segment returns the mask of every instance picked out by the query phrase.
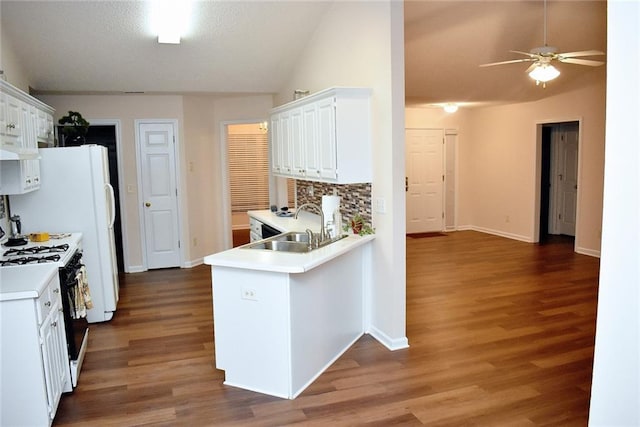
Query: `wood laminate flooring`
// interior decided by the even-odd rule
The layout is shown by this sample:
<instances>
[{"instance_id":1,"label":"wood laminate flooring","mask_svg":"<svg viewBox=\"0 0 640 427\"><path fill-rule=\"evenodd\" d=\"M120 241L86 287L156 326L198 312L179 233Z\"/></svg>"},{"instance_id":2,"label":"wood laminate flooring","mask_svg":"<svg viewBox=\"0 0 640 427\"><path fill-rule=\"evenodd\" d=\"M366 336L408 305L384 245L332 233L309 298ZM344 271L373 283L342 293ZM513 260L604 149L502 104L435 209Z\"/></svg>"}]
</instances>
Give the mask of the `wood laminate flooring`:
<instances>
[{"instance_id":1,"label":"wood laminate flooring","mask_svg":"<svg viewBox=\"0 0 640 427\"><path fill-rule=\"evenodd\" d=\"M123 275L119 308L112 322L90 325L89 347L76 392L63 396L54 424L58 426L114 426L157 425L162 426L249 425L254 426L309 425L544 426L583 426L587 424L592 369L599 259L573 253L573 244L562 242L539 246L466 230L428 239L407 239L407 332L410 348L392 352L366 334L296 400L289 401L223 385L223 372L215 370L210 279L210 271L205 265L190 269L170 269Z\"/></svg>"}]
</instances>

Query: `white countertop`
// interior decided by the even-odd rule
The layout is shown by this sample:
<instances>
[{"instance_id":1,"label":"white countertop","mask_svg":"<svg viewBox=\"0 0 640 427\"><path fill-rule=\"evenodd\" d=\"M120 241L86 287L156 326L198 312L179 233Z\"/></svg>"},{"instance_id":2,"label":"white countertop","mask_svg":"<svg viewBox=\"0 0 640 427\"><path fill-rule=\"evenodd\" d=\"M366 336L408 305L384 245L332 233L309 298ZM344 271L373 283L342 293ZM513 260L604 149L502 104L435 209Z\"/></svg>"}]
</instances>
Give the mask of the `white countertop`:
<instances>
[{"instance_id":1,"label":"white countertop","mask_svg":"<svg viewBox=\"0 0 640 427\"><path fill-rule=\"evenodd\" d=\"M0 301L36 298L40 296L48 283L54 275L58 274L58 265L55 263L47 263L43 264L36 264L25 266L20 266L4 267L0 268Z\"/></svg>"},{"instance_id":2,"label":"white countertop","mask_svg":"<svg viewBox=\"0 0 640 427\"><path fill-rule=\"evenodd\" d=\"M351 235L321 248L304 253L283 252L260 249L248 249L244 247L239 247L207 256L203 259L206 265L218 266L286 273L304 273L328 261L367 243L374 239L374 235L361 236L355 235Z\"/></svg>"},{"instance_id":3,"label":"white countertop","mask_svg":"<svg viewBox=\"0 0 640 427\"><path fill-rule=\"evenodd\" d=\"M351 234L347 237L321 248L305 253L296 253L282 252L260 249L249 249L243 246L206 256L204 260L205 264L217 266L286 273L304 273L328 261L367 243L375 239L374 235L359 236ZM302 210L297 220L292 217L279 217L267 210L263 211L249 211L248 215L258 220L284 232L293 231L305 231L308 227L315 232L319 230L320 216Z\"/></svg>"}]
</instances>

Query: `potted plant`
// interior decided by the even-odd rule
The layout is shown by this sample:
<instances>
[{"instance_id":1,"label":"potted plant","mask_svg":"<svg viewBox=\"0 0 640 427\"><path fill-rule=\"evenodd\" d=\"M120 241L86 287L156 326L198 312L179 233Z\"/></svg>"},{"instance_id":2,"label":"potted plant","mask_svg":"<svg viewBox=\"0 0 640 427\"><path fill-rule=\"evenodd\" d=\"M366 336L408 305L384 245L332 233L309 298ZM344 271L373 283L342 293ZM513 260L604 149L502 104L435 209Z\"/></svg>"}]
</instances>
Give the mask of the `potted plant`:
<instances>
[{"instance_id":1,"label":"potted plant","mask_svg":"<svg viewBox=\"0 0 640 427\"><path fill-rule=\"evenodd\" d=\"M63 126L61 130L62 133L65 137L65 141L74 142L84 142L85 135L87 134L90 123L84 119L79 112L69 111L67 115L59 119L58 123Z\"/></svg>"},{"instance_id":2,"label":"potted plant","mask_svg":"<svg viewBox=\"0 0 640 427\"><path fill-rule=\"evenodd\" d=\"M375 229L365 223L363 217L358 213L356 213L348 224L345 224L344 231L348 231L351 227L352 233L360 235L373 234L375 233Z\"/></svg>"}]
</instances>

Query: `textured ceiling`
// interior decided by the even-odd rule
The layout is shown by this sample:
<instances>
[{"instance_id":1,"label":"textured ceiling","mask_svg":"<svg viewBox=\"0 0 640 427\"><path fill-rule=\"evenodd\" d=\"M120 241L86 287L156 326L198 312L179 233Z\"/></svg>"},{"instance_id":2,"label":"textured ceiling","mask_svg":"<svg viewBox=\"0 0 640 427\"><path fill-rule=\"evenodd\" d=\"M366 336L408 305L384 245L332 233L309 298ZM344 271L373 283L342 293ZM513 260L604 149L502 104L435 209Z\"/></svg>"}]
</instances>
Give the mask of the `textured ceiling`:
<instances>
[{"instance_id":1,"label":"textured ceiling","mask_svg":"<svg viewBox=\"0 0 640 427\"><path fill-rule=\"evenodd\" d=\"M191 31L183 37L181 45L159 45L151 31L151 11L149 2L135 1L10 1L2 0L2 25L24 65L30 71L34 88L39 91L116 91L177 92L224 92L261 93L278 91L328 5L324 2L194 1Z\"/></svg>"},{"instance_id":2,"label":"textured ceiling","mask_svg":"<svg viewBox=\"0 0 640 427\"><path fill-rule=\"evenodd\" d=\"M1 1L2 30L30 75L33 88L40 92L121 92L276 93L282 88L295 63L330 3L318 1L199 1L194 4L191 31L184 36L181 45L159 45L151 31L149 3L140 1ZM562 75L542 90L523 72L529 64L512 64L499 67L479 68L478 64L520 58L508 50L527 51L543 44L543 1L450 1L405 1L405 64L407 104L450 102L484 103L491 102L519 102L537 99L571 89L594 78L604 78L605 67L594 68L565 64L558 65ZM564 52L591 49L606 50L606 2L593 0L548 1L548 42Z\"/></svg>"}]
</instances>

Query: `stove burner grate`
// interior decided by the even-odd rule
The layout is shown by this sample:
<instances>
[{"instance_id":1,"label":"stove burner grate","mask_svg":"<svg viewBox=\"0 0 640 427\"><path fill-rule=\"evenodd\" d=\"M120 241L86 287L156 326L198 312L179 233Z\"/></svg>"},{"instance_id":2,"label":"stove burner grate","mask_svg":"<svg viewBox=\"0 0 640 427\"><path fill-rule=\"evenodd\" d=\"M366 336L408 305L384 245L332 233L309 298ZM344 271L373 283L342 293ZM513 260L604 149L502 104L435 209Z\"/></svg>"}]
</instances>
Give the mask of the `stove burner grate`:
<instances>
[{"instance_id":1,"label":"stove burner grate","mask_svg":"<svg viewBox=\"0 0 640 427\"><path fill-rule=\"evenodd\" d=\"M52 262L56 262L60 260L60 255L56 254L42 257L23 257L15 258L8 260L1 261L0 264L2 266L7 266L22 265L43 263Z\"/></svg>"},{"instance_id":2,"label":"stove burner grate","mask_svg":"<svg viewBox=\"0 0 640 427\"><path fill-rule=\"evenodd\" d=\"M51 253L63 253L67 251L69 247L68 243L55 246L37 246L25 248L19 248L11 249L2 254L6 257L13 256L18 256L38 254Z\"/></svg>"}]
</instances>

